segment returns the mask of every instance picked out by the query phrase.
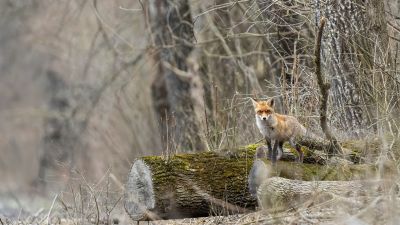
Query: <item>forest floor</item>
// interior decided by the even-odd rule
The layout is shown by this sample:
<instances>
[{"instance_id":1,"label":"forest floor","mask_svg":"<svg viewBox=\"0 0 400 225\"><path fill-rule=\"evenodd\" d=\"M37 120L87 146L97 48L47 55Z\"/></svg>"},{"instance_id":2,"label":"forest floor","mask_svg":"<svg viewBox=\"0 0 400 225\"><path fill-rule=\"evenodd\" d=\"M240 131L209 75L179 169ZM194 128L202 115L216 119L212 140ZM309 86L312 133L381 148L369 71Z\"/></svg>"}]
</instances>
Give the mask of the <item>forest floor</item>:
<instances>
[{"instance_id":1,"label":"forest floor","mask_svg":"<svg viewBox=\"0 0 400 225\"><path fill-rule=\"evenodd\" d=\"M49 199L30 196L25 196L25 199L10 197L6 202L4 196L0 204L0 225L13 224L17 225L34 224L74 225L81 224L124 224L149 225L212 224L242 225L253 224L350 224L363 225L366 224L397 224L400 219L400 199L393 196L385 196L381 196L368 199L366 198L344 204L342 200L314 204L310 201L290 210L278 212L268 212L260 211L244 214L240 214L225 216L215 216L196 218L190 218L169 220L147 221L142 221L138 222L130 220L127 214L125 213L121 203L108 217L102 212L99 217L95 214L89 213L80 218L72 218L70 214L63 210L60 204ZM51 208L40 208L35 212L30 210L40 205L45 205Z\"/></svg>"}]
</instances>

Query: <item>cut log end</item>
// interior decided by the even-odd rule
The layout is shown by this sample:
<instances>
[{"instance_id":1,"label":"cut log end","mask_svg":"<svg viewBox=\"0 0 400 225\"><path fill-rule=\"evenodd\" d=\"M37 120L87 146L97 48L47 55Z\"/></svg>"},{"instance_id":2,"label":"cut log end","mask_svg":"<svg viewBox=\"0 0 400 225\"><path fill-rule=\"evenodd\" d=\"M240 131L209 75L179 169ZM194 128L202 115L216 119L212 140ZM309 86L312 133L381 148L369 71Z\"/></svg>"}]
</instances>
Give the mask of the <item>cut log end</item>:
<instances>
[{"instance_id":1,"label":"cut log end","mask_svg":"<svg viewBox=\"0 0 400 225\"><path fill-rule=\"evenodd\" d=\"M262 160L258 159L254 161L253 166L250 171L248 181L249 192L250 192L252 196L256 197L258 188L267 178L271 176L270 171Z\"/></svg>"},{"instance_id":2,"label":"cut log end","mask_svg":"<svg viewBox=\"0 0 400 225\"><path fill-rule=\"evenodd\" d=\"M133 220L145 220L149 215L149 211L155 207L155 199L152 178L151 171L149 167L141 160L136 160L133 165L129 174L128 179L126 186L125 201L125 210Z\"/></svg>"}]
</instances>

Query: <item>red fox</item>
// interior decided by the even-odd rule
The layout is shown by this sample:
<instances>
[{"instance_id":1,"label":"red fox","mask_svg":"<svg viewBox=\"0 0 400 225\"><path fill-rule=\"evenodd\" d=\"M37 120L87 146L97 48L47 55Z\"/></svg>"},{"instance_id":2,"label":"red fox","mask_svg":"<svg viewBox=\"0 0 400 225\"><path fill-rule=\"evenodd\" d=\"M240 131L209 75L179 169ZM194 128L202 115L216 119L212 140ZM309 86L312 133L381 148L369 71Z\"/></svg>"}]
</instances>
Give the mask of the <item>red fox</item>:
<instances>
[{"instance_id":1,"label":"red fox","mask_svg":"<svg viewBox=\"0 0 400 225\"><path fill-rule=\"evenodd\" d=\"M274 164L281 157L283 153L282 145L285 141L289 141L290 145L297 150L299 156L297 160L299 162L303 162L303 153L300 145L295 143L295 139L305 135L306 131L305 127L300 124L296 118L291 116L275 113L274 108L274 99L272 98L266 101L257 101L253 99L252 100L256 115L256 122L257 126L264 137L266 141L268 149L268 156ZM274 141L274 145L272 149L271 141Z\"/></svg>"}]
</instances>

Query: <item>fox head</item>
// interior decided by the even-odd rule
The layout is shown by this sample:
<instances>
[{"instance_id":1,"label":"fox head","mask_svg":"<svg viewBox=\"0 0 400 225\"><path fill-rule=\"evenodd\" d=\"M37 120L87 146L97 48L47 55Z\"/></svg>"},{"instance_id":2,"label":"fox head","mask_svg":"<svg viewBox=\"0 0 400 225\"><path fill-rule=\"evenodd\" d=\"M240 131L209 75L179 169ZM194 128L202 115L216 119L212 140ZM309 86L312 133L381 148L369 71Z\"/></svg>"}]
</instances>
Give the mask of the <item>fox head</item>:
<instances>
[{"instance_id":1,"label":"fox head","mask_svg":"<svg viewBox=\"0 0 400 225\"><path fill-rule=\"evenodd\" d=\"M257 117L264 121L268 121L270 120L272 115L275 113L274 108L274 99L272 98L266 101L257 101L251 98L255 111Z\"/></svg>"}]
</instances>

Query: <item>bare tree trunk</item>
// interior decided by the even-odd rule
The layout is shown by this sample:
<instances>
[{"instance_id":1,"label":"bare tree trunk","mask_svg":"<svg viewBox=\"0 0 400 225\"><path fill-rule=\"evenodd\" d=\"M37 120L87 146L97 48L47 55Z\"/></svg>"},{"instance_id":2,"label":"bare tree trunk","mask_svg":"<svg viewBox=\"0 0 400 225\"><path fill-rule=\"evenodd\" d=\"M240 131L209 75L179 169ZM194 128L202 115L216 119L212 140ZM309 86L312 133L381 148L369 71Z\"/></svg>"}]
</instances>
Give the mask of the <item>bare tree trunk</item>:
<instances>
[{"instance_id":1,"label":"bare tree trunk","mask_svg":"<svg viewBox=\"0 0 400 225\"><path fill-rule=\"evenodd\" d=\"M359 84L360 82L363 93L363 102L367 107L368 118L369 125L373 125L375 130L385 127L384 123L387 119L381 116L388 114L387 108L394 103L388 99L398 94L398 87L397 82L391 75L391 71L395 71L392 62L390 51L390 47L384 1L382 0L372 0L366 2L365 7L365 36L358 36L355 40L354 44L358 44L356 50L361 65L360 69L364 77L360 77Z\"/></svg>"},{"instance_id":2,"label":"bare tree trunk","mask_svg":"<svg viewBox=\"0 0 400 225\"><path fill-rule=\"evenodd\" d=\"M189 5L187 0L150 0L148 13L150 30L155 49L154 59L158 64L158 74L152 88L153 99L158 117L161 119L164 147L167 147L166 139L170 139L177 150L203 150L204 146L199 133L199 125L195 115L193 101L191 97L191 81L194 75L188 72L187 59L193 49L192 43L194 38L191 15ZM166 132L170 132L171 136Z\"/></svg>"},{"instance_id":3,"label":"bare tree trunk","mask_svg":"<svg viewBox=\"0 0 400 225\"><path fill-rule=\"evenodd\" d=\"M160 131L162 147L164 150L169 149L169 141L171 137L168 131L170 125L169 120L169 115L170 109L169 105L167 92L165 79L162 73L157 73L155 78L151 86L151 91L153 104L156 114L158 118L158 122Z\"/></svg>"},{"instance_id":4,"label":"bare tree trunk","mask_svg":"<svg viewBox=\"0 0 400 225\"><path fill-rule=\"evenodd\" d=\"M328 20L326 28L326 34L323 43L324 48L323 55L325 59L324 65L327 72L331 75L332 81L332 99L335 111L338 113L333 116L338 119L337 123L342 127L352 128L357 134L363 123L363 111L361 106L360 89L356 81L357 72L354 65L358 64L355 53L349 41L356 33L363 29L363 22L364 18L360 17L361 10L359 6L349 0L341 1L331 0L326 3L325 10L325 14Z\"/></svg>"},{"instance_id":5,"label":"bare tree trunk","mask_svg":"<svg viewBox=\"0 0 400 225\"><path fill-rule=\"evenodd\" d=\"M332 83L332 100L334 107L333 121L342 128L349 129L356 135L361 134L361 129L368 125L376 125L377 119L376 102L379 98L377 88L380 89L383 81L373 83L373 72L377 62L382 67L382 59L387 47L387 40L386 21L383 2L382 0L365 1L343 0L345 1L333 0L323 2L316 0L317 10L317 18L323 14L327 19L327 23L326 34L323 40L324 51L323 52L324 64L326 72L331 75ZM377 50L381 52L376 55Z\"/></svg>"}]
</instances>

